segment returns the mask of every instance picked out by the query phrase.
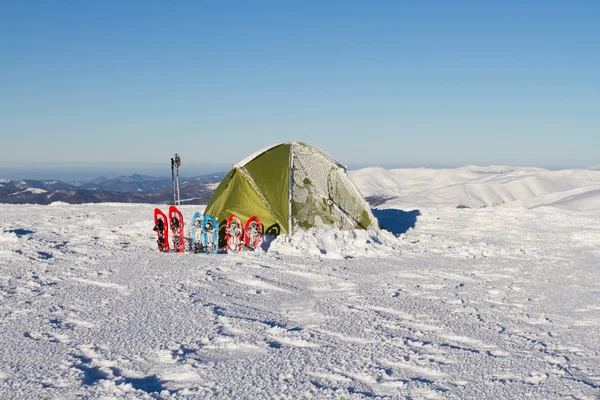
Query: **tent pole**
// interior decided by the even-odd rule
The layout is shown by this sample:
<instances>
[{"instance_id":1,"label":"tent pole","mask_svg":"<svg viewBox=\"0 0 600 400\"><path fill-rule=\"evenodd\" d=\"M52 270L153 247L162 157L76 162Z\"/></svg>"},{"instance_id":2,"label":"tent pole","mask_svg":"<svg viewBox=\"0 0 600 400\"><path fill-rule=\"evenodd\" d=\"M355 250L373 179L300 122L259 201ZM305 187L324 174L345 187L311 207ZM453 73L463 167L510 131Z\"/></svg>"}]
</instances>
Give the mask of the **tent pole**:
<instances>
[{"instance_id":1,"label":"tent pole","mask_svg":"<svg viewBox=\"0 0 600 400\"><path fill-rule=\"evenodd\" d=\"M289 158L289 186L288 209L289 216L288 225L288 234L286 237L286 243L289 239L289 237L294 233L293 226L292 210L293 188L293 158L294 142L290 143Z\"/></svg>"}]
</instances>

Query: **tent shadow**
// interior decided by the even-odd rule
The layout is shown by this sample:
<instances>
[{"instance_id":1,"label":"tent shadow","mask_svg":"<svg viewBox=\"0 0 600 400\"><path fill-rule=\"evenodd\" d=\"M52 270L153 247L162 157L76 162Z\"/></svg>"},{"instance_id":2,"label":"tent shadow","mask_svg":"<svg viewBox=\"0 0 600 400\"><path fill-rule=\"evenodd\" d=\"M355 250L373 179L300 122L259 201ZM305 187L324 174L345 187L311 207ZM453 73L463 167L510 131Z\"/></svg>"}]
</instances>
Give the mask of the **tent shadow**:
<instances>
[{"instance_id":1,"label":"tent shadow","mask_svg":"<svg viewBox=\"0 0 600 400\"><path fill-rule=\"evenodd\" d=\"M267 252L269 249L272 243L277 237L276 235L269 234L265 234L262 239L260 246L263 251Z\"/></svg>"},{"instance_id":2,"label":"tent shadow","mask_svg":"<svg viewBox=\"0 0 600 400\"><path fill-rule=\"evenodd\" d=\"M397 236L401 235L410 229L415 227L417 219L421 214L419 210L404 211L397 209L386 209L382 210L374 208L372 210L373 214L378 220L381 228L382 228Z\"/></svg>"},{"instance_id":3,"label":"tent shadow","mask_svg":"<svg viewBox=\"0 0 600 400\"><path fill-rule=\"evenodd\" d=\"M264 230L264 234L262 239L260 247L262 248L262 250L266 252L270 248L271 244L277 237L281 232L281 229L278 223L272 225Z\"/></svg>"}]
</instances>

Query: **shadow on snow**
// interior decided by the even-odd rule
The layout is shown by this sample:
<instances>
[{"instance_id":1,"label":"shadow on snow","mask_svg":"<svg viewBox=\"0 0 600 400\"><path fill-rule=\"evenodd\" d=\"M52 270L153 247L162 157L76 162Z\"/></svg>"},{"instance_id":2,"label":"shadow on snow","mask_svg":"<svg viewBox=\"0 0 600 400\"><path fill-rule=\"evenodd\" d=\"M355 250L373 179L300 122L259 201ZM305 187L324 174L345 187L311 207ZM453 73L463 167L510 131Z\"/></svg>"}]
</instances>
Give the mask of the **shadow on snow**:
<instances>
[{"instance_id":1,"label":"shadow on snow","mask_svg":"<svg viewBox=\"0 0 600 400\"><path fill-rule=\"evenodd\" d=\"M395 209L386 209L382 210L374 208L372 210L373 214L378 220L381 227L386 230L397 236L403 234L410 229L415 227L417 219L421 214L419 210L406 211Z\"/></svg>"}]
</instances>

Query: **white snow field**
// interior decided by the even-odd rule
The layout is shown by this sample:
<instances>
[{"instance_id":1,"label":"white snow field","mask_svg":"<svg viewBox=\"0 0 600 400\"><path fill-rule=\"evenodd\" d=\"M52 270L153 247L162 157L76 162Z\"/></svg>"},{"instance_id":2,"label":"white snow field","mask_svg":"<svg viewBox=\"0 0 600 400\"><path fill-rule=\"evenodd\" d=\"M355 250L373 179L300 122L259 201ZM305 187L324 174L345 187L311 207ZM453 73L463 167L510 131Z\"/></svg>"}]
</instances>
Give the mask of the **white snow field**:
<instances>
[{"instance_id":1,"label":"white snow field","mask_svg":"<svg viewBox=\"0 0 600 400\"><path fill-rule=\"evenodd\" d=\"M107 204L0 205L0 399L122 398L127 399L283 399L378 398L445 399L600 398L600 171L550 171L535 169L486 169L470 167L456 170L359 170L351 174L364 194L396 197L375 211L382 224L395 233L306 231L286 242L280 238L265 243L263 250L232 255L159 254L152 229L153 205ZM203 207L181 206L186 221Z\"/></svg>"}]
</instances>

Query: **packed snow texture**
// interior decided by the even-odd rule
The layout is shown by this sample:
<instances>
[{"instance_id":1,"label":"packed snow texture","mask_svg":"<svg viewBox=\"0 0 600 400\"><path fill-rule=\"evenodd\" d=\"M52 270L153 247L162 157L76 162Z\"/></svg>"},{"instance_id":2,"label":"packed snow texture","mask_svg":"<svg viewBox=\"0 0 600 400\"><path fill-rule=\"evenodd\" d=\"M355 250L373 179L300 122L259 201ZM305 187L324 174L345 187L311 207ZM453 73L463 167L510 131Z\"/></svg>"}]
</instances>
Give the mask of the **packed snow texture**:
<instances>
[{"instance_id":1,"label":"packed snow texture","mask_svg":"<svg viewBox=\"0 0 600 400\"><path fill-rule=\"evenodd\" d=\"M457 208L453 196L444 203L433 195L420 204L418 187L425 191L448 185L469 187L475 175L489 178L513 175L515 183L528 173L533 181L553 182L560 188L593 186L594 178L580 178L578 170L560 185L543 170L474 172L473 168L435 173L430 170L396 182L404 171L354 171L360 190L365 190L364 176L371 175L373 188L387 180L383 194L415 206L398 209L387 203L375 212L381 223L393 232L308 230L289 238L266 239L260 250L233 255L167 254L158 252L152 225L153 205L107 204L0 205L0 399L108 398L146 399L221 398L351 398L479 399L554 398L597 399L600 395L600 212L592 206L595 198L578 197L581 202L531 208L521 200L520 207ZM181 206L186 221L203 207ZM404 185L395 190L390 180Z\"/></svg>"}]
</instances>

